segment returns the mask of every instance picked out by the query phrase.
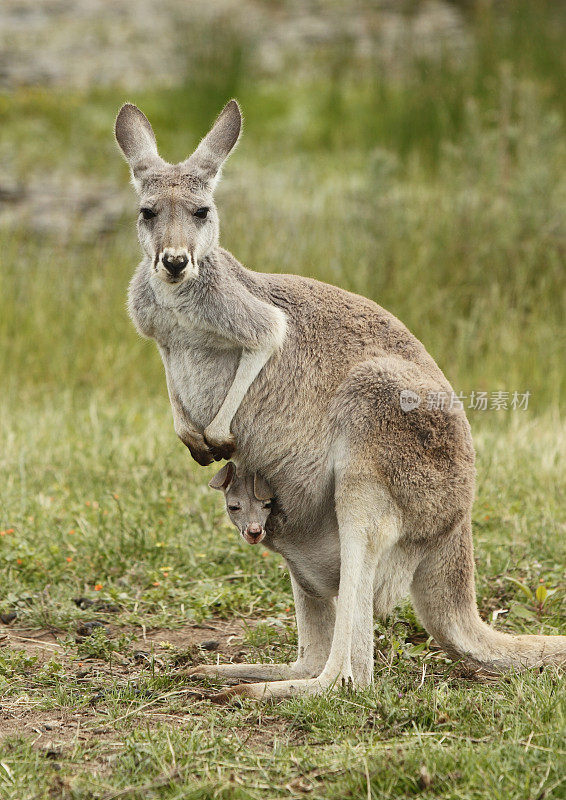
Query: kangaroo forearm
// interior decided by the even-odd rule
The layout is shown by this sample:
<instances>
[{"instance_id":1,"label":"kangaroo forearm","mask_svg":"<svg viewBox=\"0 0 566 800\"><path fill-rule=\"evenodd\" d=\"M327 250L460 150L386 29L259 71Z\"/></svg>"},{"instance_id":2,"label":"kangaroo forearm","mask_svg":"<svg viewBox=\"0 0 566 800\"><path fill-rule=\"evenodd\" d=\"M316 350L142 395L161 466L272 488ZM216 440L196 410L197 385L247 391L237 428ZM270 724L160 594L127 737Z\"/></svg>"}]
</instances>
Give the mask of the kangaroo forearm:
<instances>
[{"instance_id":1,"label":"kangaroo forearm","mask_svg":"<svg viewBox=\"0 0 566 800\"><path fill-rule=\"evenodd\" d=\"M218 412L206 431L207 439L211 433L214 439L219 432L228 433L232 420L249 388L263 367L273 354L275 348L271 347L261 350L243 350L233 382Z\"/></svg>"},{"instance_id":2,"label":"kangaroo forearm","mask_svg":"<svg viewBox=\"0 0 566 800\"><path fill-rule=\"evenodd\" d=\"M176 390L172 379L168 356L168 352L166 348L161 347L159 348L163 363L165 372L167 389L173 416L175 431L178 432L178 429L186 428L192 430L196 433L197 431L194 425L188 419L180 397Z\"/></svg>"},{"instance_id":3,"label":"kangaroo forearm","mask_svg":"<svg viewBox=\"0 0 566 800\"><path fill-rule=\"evenodd\" d=\"M174 423L175 432L178 437L189 450L193 459L202 466L206 466L213 462L213 457L205 441L202 433L198 431L188 417L179 397L171 385L170 379L168 377L167 382Z\"/></svg>"},{"instance_id":4,"label":"kangaroo forearm","mask_svg":"<svg viewBox=\"0 0 566 800\"><path fill-rule=\"evenodd\" d=\"M283 345L286 333L286 315L278 308L259 300L244 289L243 293L239 292L237 306L241 303L242 307L235 314L233 307L225 319L218 319L218 326L223 328L223 336L229 330L233 341L241 344L242 351L239 363L232 383L218 412L205 431L205 440L211 443L219 443L230 438L230 428L232 420L249 388L266 363Z\"/></svg>"},{"instance_id":5,"label":"kangaroo forearm","mask_svg":"<svg viewBox=\"0 0 566 800\"><path fill-rule=\"evenodd\" d=\"M212 462L213 458L204 440L202 433L197 429L188 416L180 397L176 390L172 379L166 350L160 347L160 350L165 370L167 387L172 411L175 431L178 437L189 450L194 460L201 465L206 466Z\"/></svg>"}]
</instances>

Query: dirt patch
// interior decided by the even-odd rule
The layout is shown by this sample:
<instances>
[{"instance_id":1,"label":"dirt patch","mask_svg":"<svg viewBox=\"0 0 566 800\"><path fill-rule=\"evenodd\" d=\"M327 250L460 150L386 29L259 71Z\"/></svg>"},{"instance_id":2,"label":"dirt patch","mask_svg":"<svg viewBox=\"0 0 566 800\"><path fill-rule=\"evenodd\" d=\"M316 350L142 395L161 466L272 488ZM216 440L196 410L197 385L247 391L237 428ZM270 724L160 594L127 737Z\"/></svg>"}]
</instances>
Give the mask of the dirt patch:
<instances>
[{"instance_id":1,"label":"dirt patch","mask_svg":"<svg viewBox=\"0 0 566 800\"><path fill-rule=\"evenodd\" d=\"M215 651L231 657L236 656L242 649L242 642L245 628L256 624L254 620L237 621L218 621L196 625L186 625L177 629L157 629L144 632L138 642L162 649L173 647L181 649L196 645L202 646L208 650Z\"/></svg>"},{"instance_id":2,"label":"dirt patch","mask_svg":"<svg viewBox=\"0 0 566 800\"><path fill-rule=\"evenodd\" d=\"M55 632L43 630L20 628L3 628L0 632L0 646L24 651L29 657L37 657L39 662L45 661L58 656L64 651L65 647L59 640L60 635Z\"/></svg>"},{"instance_id":3,"label":"dirt patch","mask_svg":"<svg viewBox=\"0 0 566 800\"><path fill-rule=\"evenodd\" d=\"M256 620L238 620L236 621L215 621L214 623L190 624L174 629L128 629L127 627L110 624L104 625L110 637L133 633L133 652L144 653L164 654L173 650L183 650L197 645L205 651L213 651L233 659L243 654L242 645L245 629L256 625ZM0 646L6 646L23 651L29 656L37 657L40 662L55 657L64 657L67 647L65 641L70 633L53 630L42 630L17 627L2 627L0 634Z\"/></svg>"},{"instance_id":4,"label":"dirt patch","mask_svg":"<svg viewBox=\"0 0 566 800\"><path fill-rule=\"evenodd\" d=\"M238 732L242 747L244 746L251 751L272 750L277 743L282 741L297 746L305 743L307 739L306 732L299 730L291 730L289 721L278 716L262 714L256 717L250 715L247 721L246 728Z\"/></svg>"},{"instance_id":5,"label":"dirt patch","mask_svg":"<svg viewBox=\"0 0 566 800\"><path fill-rule=\"evenodd\" d=\"M4 685L4 696L0 705L0 747L8 752L22 736L41 757L53 763L54 791L60 788L57 782L61 764L67 764L73 773L86 772L97 780L108 779L124 749L127 737L138 728L157 730L162 728L190 733L198 722L206 731L211 710L207 697L218 691L208 683L188 680L183 675L186 668L199 661L240 660L249 652L244 643L244 631L256 622L249 620L182 626L176 629L138 630L126 650L112 654L111 661L100 658L79 658L67 632L11 628L0 631L0 648L35 658L35 662L20 664L17 654ZM270 752L279 744L303 745L306 736L268 708L258 707L237 715L237 722L226 727L223 734L239 751ZM110 636L123 634L128 628L108 625ZM73 697L80 698L74 707Z\"/></svg>"},{"instance_id":6,"label":"dirt patch","mask_svg":"<svg viewBox=\"0 0 566 800\"><path fill-rule=\"evenodd\" d=\"M31 738L33 744L44 751L48 757L56 758L60 750L77 742L82 742L90 740L94 737L99 741L103 738L116 738L116 733L109 728L92 731L86 730L85 725L92 719L92 715L85 711L71 711L67 709L56 709L44 710L28 706L25 701L21 702L3 703L0 710L0 740L7 737L20 736Z\"/></svg>"},{"instance_id":7,"label":"dirt patch","mask_svg":"<svg viewBox=\"0 0 566 800\"><path fill-rule=\"evenodd\" d=\"M216 659L240 661L248 652L243 643L245 627L253 626L253 620L189 624L176 629L136 630L126 652L114 652L109 659L78 656L74 647L69 645L69 634L56 631L21 628L4 628L0 633L0 647L24 653L28 657L36 659L23 673L16 668L12 679L16 688L15 692L7 692L0 706L0 740L8 736L21 735L31 738L34 744L55 758L60 750L79 742L91 741L95 743L120 739L120 733L114 728L115 722L122 722L121 730L138 725L141 717L144 724L154 726L164 723L173 726L185 726L194 722L194 703L204 699L215 690L184 681L183 671L194 664ZM42 683L41 672L52 668L49 662L53 662L58 670L53 681L71 684L80 692L82 701L79 708L55 707L48 684ZM135 707L106 720L107 707L114 702L116 691L129 692ZM162 693L146 692L147 678L161 675L180 680ZM109 624L106 628L110 638L133 631ZM253 730L254 741L260 735L259 730ZM84 698L89 700L90 707L84 707ZM170 707L163 711L163 703ZM54 708L41 708L51 704Z\"/></svg>"}]
</instances>

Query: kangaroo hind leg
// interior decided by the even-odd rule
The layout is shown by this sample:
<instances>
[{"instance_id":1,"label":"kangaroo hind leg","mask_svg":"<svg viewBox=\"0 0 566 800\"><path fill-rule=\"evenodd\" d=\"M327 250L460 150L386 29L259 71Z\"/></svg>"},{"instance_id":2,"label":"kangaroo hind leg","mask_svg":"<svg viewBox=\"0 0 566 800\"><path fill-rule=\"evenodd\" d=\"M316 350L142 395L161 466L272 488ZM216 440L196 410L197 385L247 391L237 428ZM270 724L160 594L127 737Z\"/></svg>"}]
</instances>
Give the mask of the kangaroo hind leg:
<instances>
[{"instance_id":1,"label":"kangaroo hind leg","mask_svg":"<svg viewBox=\"0 0 566 800\"><path fill-rule=\"evenodd\" d=\"M430 543L428 550L415 572L411 590L415 610L428 631L452 658L463 659L471 666L499 672L512 668L517 669L542 666L546 664L566 664L566 636L523 635L513 636L496 630L481 619L476 606L471 520L466 518L449 532Z\"/></svg>"},{"instance_id":2,"label":"kangaroo hind leg","mask_svg":"<svg viewBox=\"0 0 566 800\"><path fill-rule=\"evenodd\" d=\"M280 681L317 676L322 671L330 650L335 617L335 598L317 598L307 595L291 573L298 632L298 655L296 661L291 664L277 663L235 663L212 665L201 665L192 669L187 673L189 677L210 677L228 682L251 681Z\"/></svg>"}]
</instances>

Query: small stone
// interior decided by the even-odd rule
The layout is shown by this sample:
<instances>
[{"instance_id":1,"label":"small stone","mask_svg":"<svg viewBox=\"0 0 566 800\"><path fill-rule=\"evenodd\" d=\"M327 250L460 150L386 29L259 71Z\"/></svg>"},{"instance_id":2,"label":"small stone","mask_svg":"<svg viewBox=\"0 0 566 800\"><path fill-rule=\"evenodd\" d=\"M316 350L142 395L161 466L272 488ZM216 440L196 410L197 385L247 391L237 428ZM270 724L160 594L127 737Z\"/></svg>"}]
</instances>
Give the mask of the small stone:
<instances>
[{"instance_id":1,"label":"small stone","mask_svg":"<svg viewBox=\"0 0 566 800\"><path fill-rule=\"evenodd\" d=\"M76 632L78 636L86 637L91 636L95 629L101 629L106 631L105 626L101 622L95 621L90 621L86 622L78 623Z\"/></svg>"},{"instance_id":2,"label":"small stone","mask_svg":"<svg viewBox=\"0 0 566 800\"><path fill-rule=\"evenodd\" d=\"M52 731L50 730L58 729L62 727L62 723L60 721L56 720L50 720L52 721L45 722L43 726L45 730Z\"/></svg>"},{"instance_id":3,"label":"small stone","mask_svg":"<svg viewBox=\"0 0 566 800\"><path fill-rule=\"evenodd\" d=\"M201 642L200 647L205 650L210 651L212 651L217 650L220 644L219 641L213 640L209 640Z\"/></svg>"},{"instance_id":4,"label":"small stone","mask_svg":"<svg viewBox=\"0 0 566 800\"><path fill-rule=\"evenodd\" d=\"M73 602L77 605L78 608L84 610L94 605L94 601L88 598L84 597L80 597L76 598L73 598Z\"/></svg>"},{"instance_id":5,"label":"small stone","mask_svg":"<svg viewBox=\"0 0 566 800\"><path fill-rule=\"evenodd\" d=\"M121 610L120 606L106 602L101 601L95 604L95 610L107 613L117 613Z\"/></svg>"},{"instance_id":6,"label":"small stone","mask_svg":"<svg viewBox=\"0 0 566 800\"><path fill-rule=\"evenodd\" d=\"M134 660L138 662L149 662L151 659L150 655L147 651L136 650L133 654Z\"/></svg>"}]
</instances>

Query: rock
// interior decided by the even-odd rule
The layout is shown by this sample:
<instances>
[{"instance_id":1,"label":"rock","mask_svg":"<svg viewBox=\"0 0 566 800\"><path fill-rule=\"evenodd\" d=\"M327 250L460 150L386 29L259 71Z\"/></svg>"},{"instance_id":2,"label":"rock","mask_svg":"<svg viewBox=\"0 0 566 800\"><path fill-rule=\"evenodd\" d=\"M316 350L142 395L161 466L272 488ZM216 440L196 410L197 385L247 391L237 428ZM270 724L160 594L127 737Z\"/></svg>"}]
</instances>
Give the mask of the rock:
<instances>
[{"instance_id":1,"label":"rock","mask_svg":"<svg viewBox=\"0 0 566 800\"><path fill-rule=\"evenodd\" d=\"M205 650L210 651L212 651L217 650L220 644L218 641L214 640L208 640L200 643L200 647Z\"/></svg>"},{"instance_id":2,"label":"rock","mask_svg":"<svg viewBox=\"0 0 566 800\"><path fill-rule=\"evenodd\" d=\"M105 627L103 623L98 621L88 621L79 623L76 630L77 636L85 638L93 634L96 629L101 629L108 634L108 632Z\"/></svg>"},{"instance_id":3,"label":"rock","mask_svg":"<svg viewBox=\"0 0 566 800\"><path fill-rule=\"evenodd\" d=\"M71 599L77 606L79 608L84 610L94 605L94 601L88 598L84 597L80 597L76 598Z\"/></svg>"}]
</instances>

